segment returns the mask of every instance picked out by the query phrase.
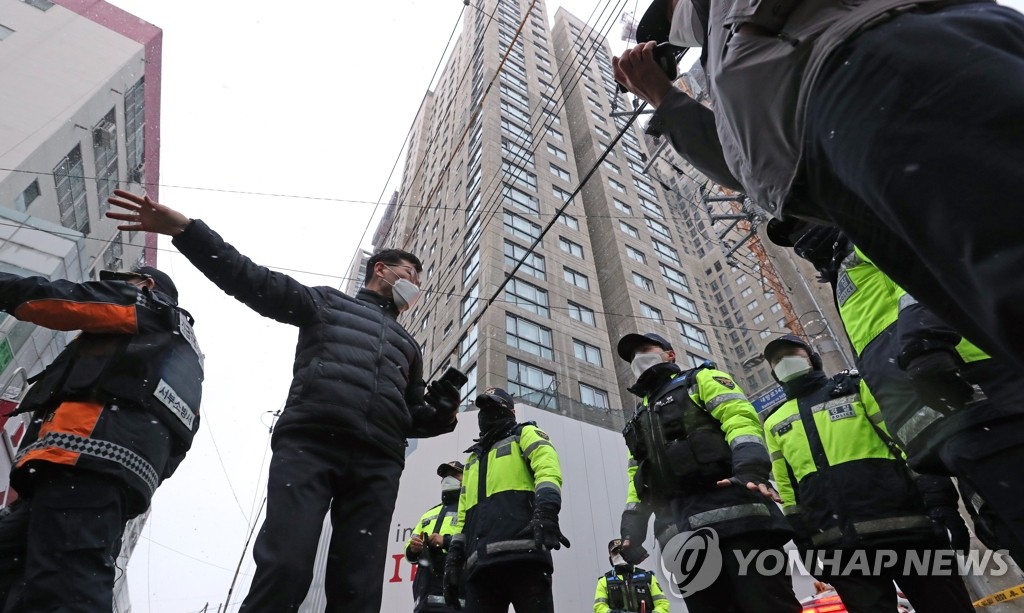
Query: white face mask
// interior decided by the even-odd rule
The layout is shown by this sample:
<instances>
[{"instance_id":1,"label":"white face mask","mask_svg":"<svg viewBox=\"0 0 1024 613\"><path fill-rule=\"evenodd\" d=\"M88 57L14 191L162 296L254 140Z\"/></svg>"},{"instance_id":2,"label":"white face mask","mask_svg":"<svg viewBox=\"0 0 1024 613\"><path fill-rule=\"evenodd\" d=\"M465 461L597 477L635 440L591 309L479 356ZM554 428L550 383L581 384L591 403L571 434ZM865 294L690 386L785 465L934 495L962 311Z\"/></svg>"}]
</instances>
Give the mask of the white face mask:
<instances>
[{"instance_id":1,"label":"white face mask","mask_svg":"<svg viewBox=\"0 0 1024 613\"><path fill-rule=\"evenodd\" d=\"M700 47L704 45L706 37L693 4L692 0L679 0L673 15L668 39L671 44L680 47Z\"/></svg>"},{"instance_id":2,"label":"white face mask","mask_svg":"<svg viewBox=\"0 0 1024 613\"><path fill-rule=\"evenodd\" d=\"M633 359L630 364L633 374L638 378L646 371L650 368L662 362L663 363L662 352L654 352L650 353L639 353L635 354Z\"/></svg>"},{"instance_id":3,"label":"white face mask","mask_svg":"<svg viewBox=\"0 0 1024 613\"><path fill-rule=\"evenodd\" d=\"M811 372L813 368L809 360L803 357L797 356L787 356L780 359L778 363L774 366L773 371L780 382L787 382Z\"/></svg>"},{"instance_id":4,"label":"white face mask","mask_svg":"<svg viewBox=\"0 0 1024 613\"><path fill-rule=\"evenodd\" d=\"M420 288L415 284L410 281L399 277L395 283L391 283L384 279L393 289L392 298L396 305L399 311L406 311L414 306L420 295ZM393 272L395 271L385 264L385 268Z\"/></svg>"},{"instance_id":5,"label":"white face mask","mask_svg":"<svg viewBox=\"0 0 1024 613\"><path fill-rule=\"evenodd\" d=\"M620 554L614 554L610 559L612 566L616 567L621 566L627 566L628 564L623 558Z\"/></svg>"},{"instance_id":6,"label":"white face mask","mask_svg":"<svg viewBox=\"0 0 1024 613\"><path fill-rule=\"evenodd\" d=\"M444 492L457 491L461 489L461 483L457 477L451 476L447 476L442 479L441 486L441 491Z\"/></svg>"}]
</instances>

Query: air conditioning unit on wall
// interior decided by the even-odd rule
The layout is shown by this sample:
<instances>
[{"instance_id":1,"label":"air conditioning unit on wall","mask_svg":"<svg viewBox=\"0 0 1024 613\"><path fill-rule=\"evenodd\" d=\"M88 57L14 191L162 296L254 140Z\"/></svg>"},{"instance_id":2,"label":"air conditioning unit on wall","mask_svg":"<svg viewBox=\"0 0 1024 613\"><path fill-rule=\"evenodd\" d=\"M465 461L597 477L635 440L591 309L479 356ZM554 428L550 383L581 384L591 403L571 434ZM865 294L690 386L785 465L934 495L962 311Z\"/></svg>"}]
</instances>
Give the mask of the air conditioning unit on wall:
<instances>
[{"instance_id":1,"label":"air conditioning unit on wall","mask_svg":"<svg viewBox=\"0 0 1024 613\"><path fill-rule=\"evenodd\" d=\"M104 120L97 124L93 131L93 136L95 143L108 147L112 145L116 142L116 125L112 122Z\"/></svg>"}]
</instances>

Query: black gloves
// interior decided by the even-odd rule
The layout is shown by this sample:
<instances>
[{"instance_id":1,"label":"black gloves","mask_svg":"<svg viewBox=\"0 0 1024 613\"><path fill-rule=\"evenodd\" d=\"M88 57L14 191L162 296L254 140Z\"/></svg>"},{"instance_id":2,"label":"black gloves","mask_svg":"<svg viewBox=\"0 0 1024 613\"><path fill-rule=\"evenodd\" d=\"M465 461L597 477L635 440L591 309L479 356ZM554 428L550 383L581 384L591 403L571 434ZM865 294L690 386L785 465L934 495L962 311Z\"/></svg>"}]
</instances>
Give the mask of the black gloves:
<instances>
[{"instance_id":1,"label":"black gloves","mask_svg":"<svg viewBox=\"0 0 1024 613\"><path fill-rule=\"evenodd\" d=\"M452 540L446 559L443 580L443 596L447 605L455 609L461 609L461 604L459 597L463 569L466 560L465 551L465 541L461 538Z\"/></svg>"},{"instance_id":2,"label":"black gloves","mask_svg":"<svg viewBox=\"0 0 1024 613\"><path fill-rule=\"evenodd\" d=\"M538 549L545 548L549 550L554 549L560 549L562 545L570 548L570 541L560 532L557 513L537 507L531 520L528 525L519 535L526 537L532 536Z\"/></svg>"},{"instance_id":3,"label":"black gloves","mask_svg":"<svg viewBox=\"0 0 1024 613\"><path fill-rule=\"evenodd\" d=\"M962 516L956 508L950 507L934 507L929 510L929 518L934 522L937 532L944 538L948 538L954 550L966 554L970 545L970 535Z\"/></svg>"},{"instance_id":4,"label":"black gloves","mask_svg":"<svg viewBox=\"0 0 1024 613\"><path fill-rule=\"evenodd\" d=\"M629 546L623 546L620 550L620 554L626 562L634 566L639 564L649 557L649 553L639 540L635 542L625 537L622 543L629 542Z\"/></svg>"},{"instance_id":5,"label":"black gloves","mask_svg":"<svg viewBox=\"0 0 1024 613\"><path fill-rule=\"evenodd\" d=\"M944 350L933 350L923 352L906 362L905 369L916 391L924 402L936 408L947 407L951 409L961 408L972 399L974 392L973 386L961 376L960 369L963 363L959 356L955 352Z\"/></svg>"},{"instance_id":6,"label":"black gloves","mask_svg":"<svg viewBox=\"0 0 1024 613\"><path fill-rule=\"evenodd\" d=\"M425 396L426 402L444 414L448 414L457 411L461 397L459 390L452 384L446 381L440 380L435 380L428 384Z\"/></svg>"}]
</instances>

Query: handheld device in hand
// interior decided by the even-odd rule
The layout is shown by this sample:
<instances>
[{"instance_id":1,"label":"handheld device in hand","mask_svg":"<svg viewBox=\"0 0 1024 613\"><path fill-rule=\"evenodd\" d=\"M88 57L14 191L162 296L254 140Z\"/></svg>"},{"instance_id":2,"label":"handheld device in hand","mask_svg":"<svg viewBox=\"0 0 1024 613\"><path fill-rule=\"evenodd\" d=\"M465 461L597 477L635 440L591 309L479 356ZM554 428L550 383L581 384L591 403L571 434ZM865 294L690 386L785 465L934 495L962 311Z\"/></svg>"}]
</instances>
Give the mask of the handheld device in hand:
<instances>
[{"instance_id":1,"label":"handheld device in hand","mask_svg":"<svg viewBox=\"0 0 1024 613\"><path fill-rule=\"evenodd\" d=\"M451 384L458 390L468 382L468 378L464 373L453 367L449 367L440 378L439 381L443 381Z\"/></svg>"},{"instance_id":2,"label":"handheld device in hand","mask_svg":"<svg viewBox=\"0 0 1024 613\"><path fill-rule=\"evenodd\" d=\"M682 50L668 42L664 42L655 46L653 50L653 58L661 70L670 81L675 81L678 76L678 59ZM625 93L628 91L624 85L617 83L620 93Z\"/></svg>"}]
</instances>

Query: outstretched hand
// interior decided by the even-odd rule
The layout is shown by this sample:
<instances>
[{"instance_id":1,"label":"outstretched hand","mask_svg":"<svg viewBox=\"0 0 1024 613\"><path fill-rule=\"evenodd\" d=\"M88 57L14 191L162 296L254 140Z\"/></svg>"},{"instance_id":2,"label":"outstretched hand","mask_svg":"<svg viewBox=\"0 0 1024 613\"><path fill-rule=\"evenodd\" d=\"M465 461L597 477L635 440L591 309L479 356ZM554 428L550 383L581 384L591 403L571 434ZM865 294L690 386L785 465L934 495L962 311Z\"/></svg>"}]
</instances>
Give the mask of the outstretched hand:
<instances>
[{"instance_id":1,"label":"outstretched hand","mask_svg":"<svg viewBox=\"0 0 1024 613\"><path fill-rule=\"evenodd\" d=\"M733 478L720 480L716 483L718 487L744 486L749 490L757 493L778 503L782 502L781 496L778 493L770 484L751 481L746 481L740 478L732 477Z\"/></svg>"},{"instance_id":2,"label":"outstretched hand","mask_svg":"<svg viewBox=\"0 0 1024 613\"><path fill-rule=\"evenodd\" d=\"M119 230L153 232L170 236L175 236L183 232L190 222L186 216L175 210L151 200L147 195L140 196L127 191L116 189L113 196L108 198L109 203L127 212L110 210L105 214L108 218L128 222L117 226Z\"/></svg>"}]
</instances>

